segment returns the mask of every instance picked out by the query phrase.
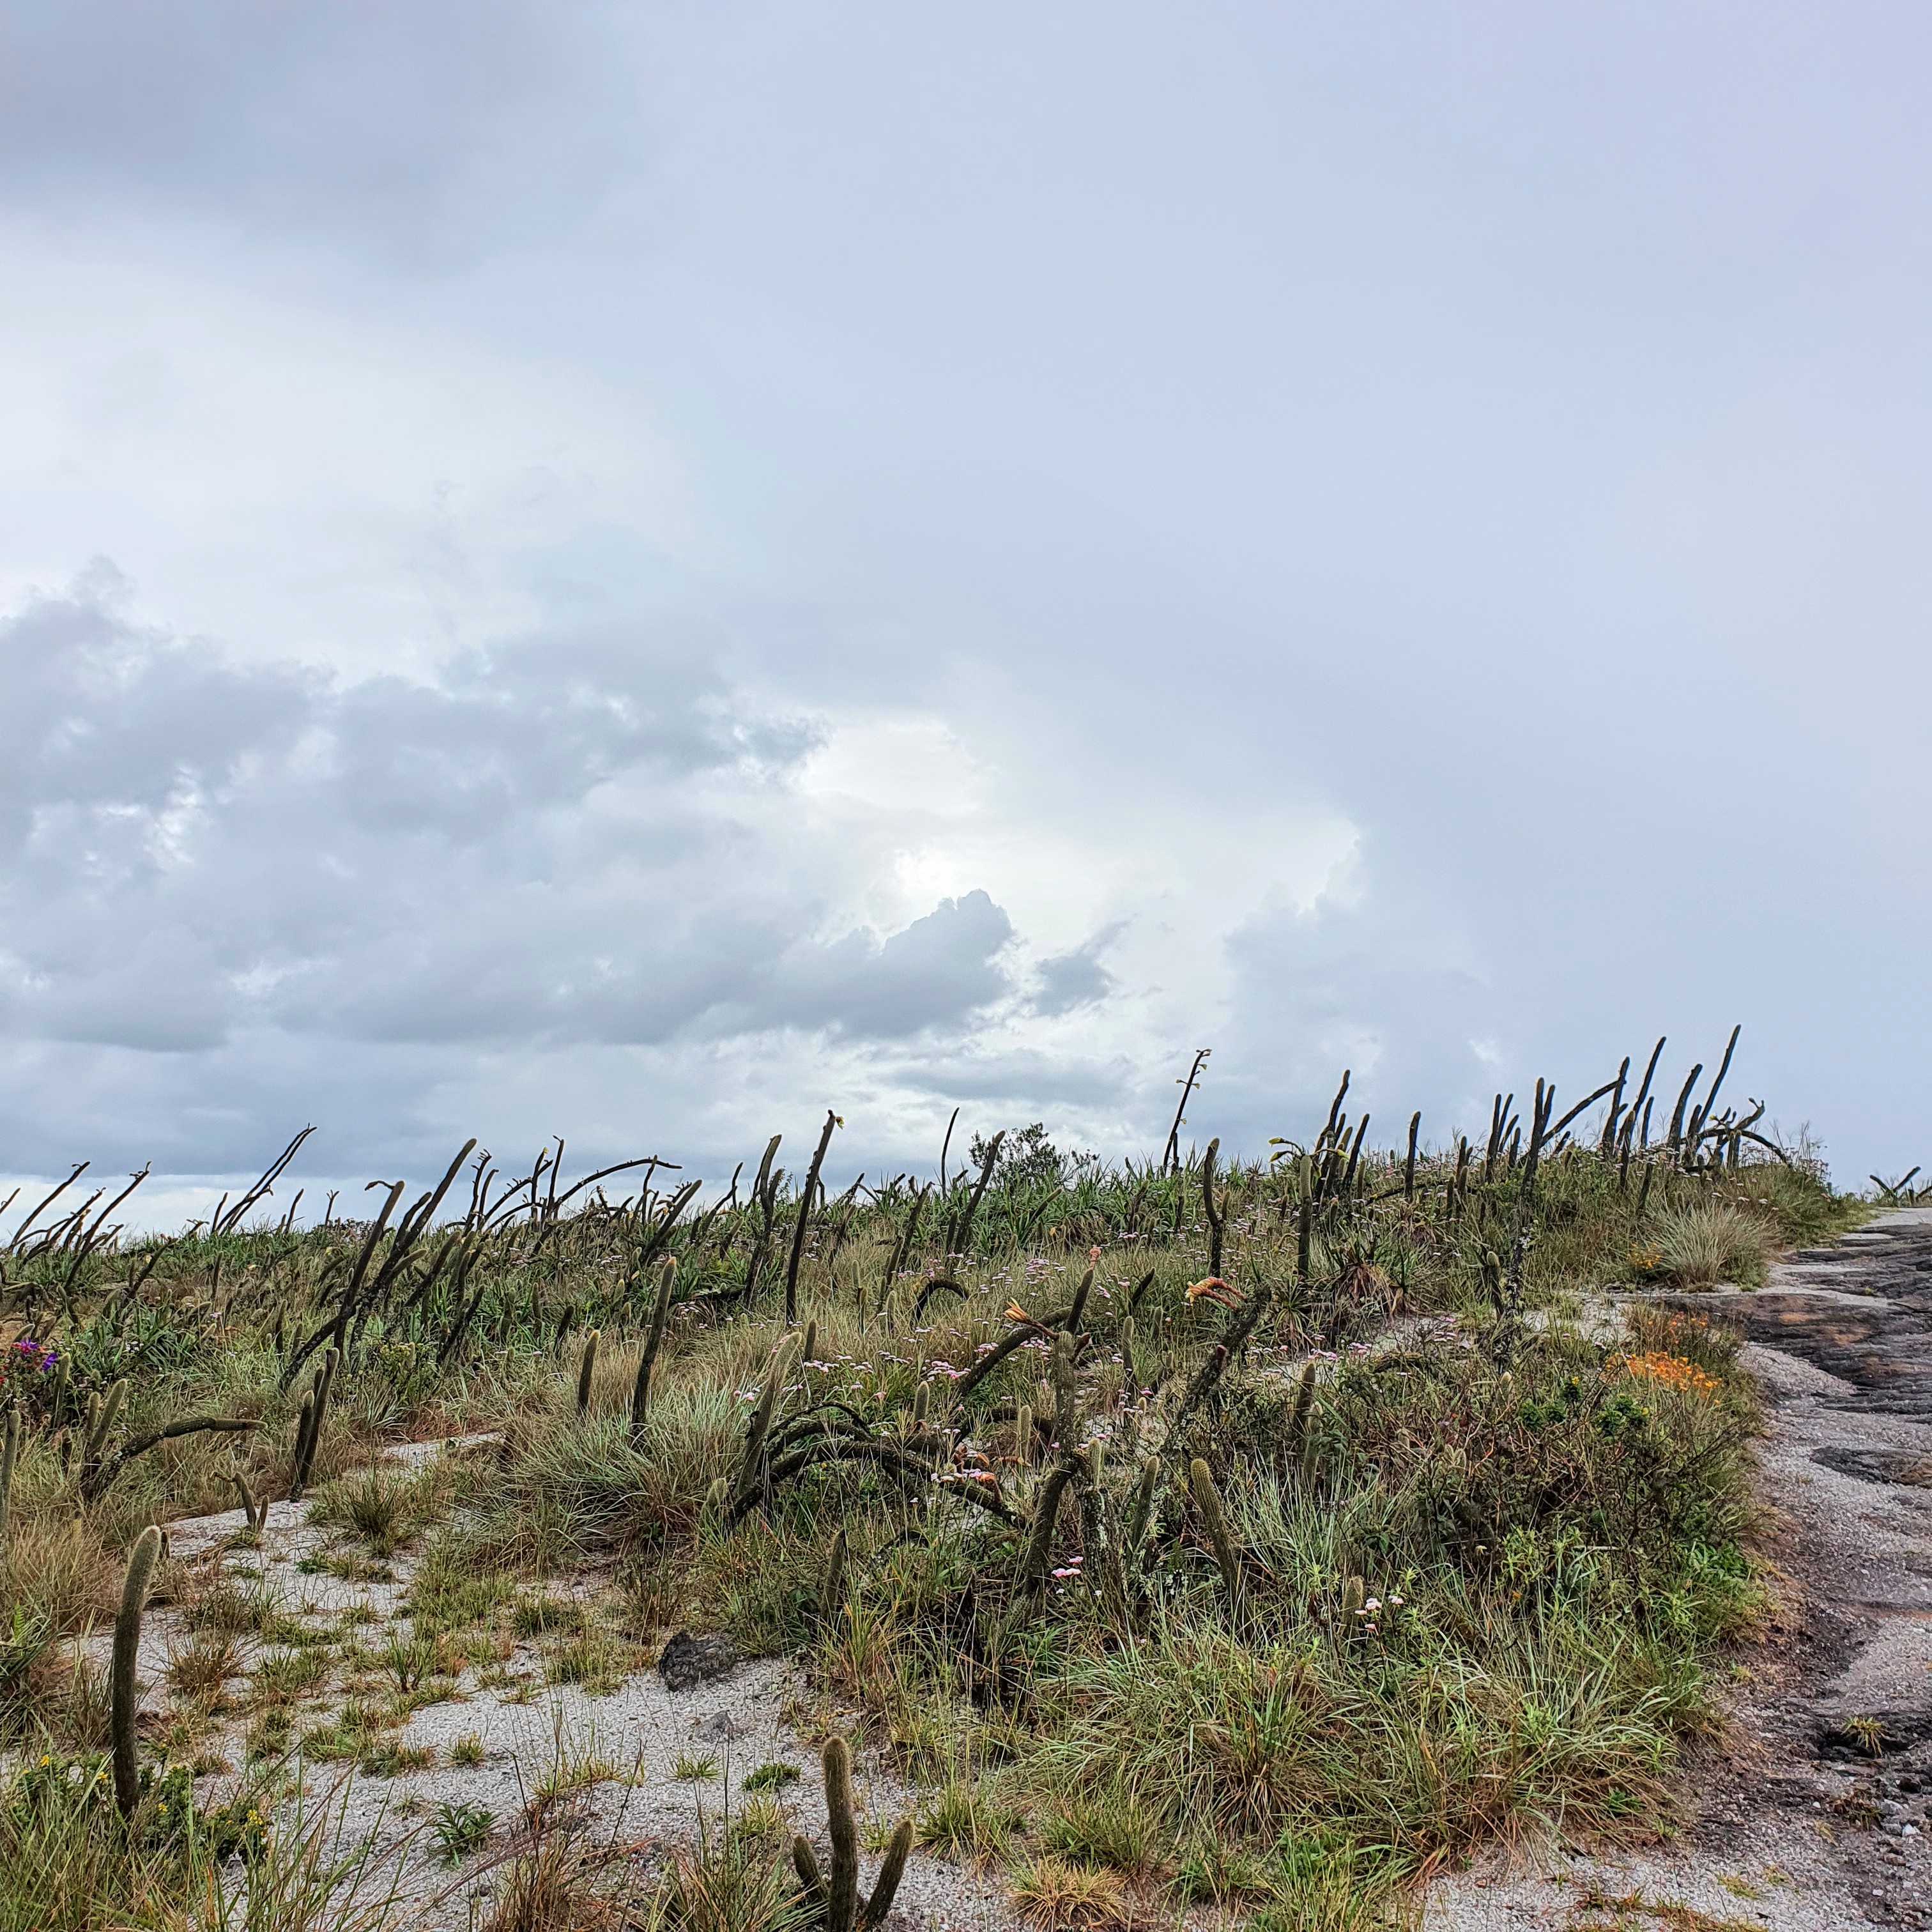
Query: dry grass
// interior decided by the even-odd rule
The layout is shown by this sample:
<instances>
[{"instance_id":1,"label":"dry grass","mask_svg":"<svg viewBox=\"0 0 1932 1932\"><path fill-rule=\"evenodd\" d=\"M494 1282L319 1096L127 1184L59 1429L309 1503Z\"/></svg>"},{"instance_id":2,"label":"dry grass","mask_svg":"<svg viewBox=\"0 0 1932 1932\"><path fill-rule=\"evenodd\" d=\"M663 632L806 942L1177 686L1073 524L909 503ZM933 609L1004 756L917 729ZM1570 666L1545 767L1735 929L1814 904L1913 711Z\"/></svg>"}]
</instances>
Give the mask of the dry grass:
<instances>
[{"instance_id":1,"label":"dry grass","mask_svg":"<svg viewBox=\"0 0 1932 1932\"><path fill-rule=\"evenodd\" d=\"M1087 1867L1060 1855L1048 1853L1022 1863L1011 1874L1012 1894L1021 1921L1039 1932L1118 1932L1132 1924L1135 1916L1130 1894L1120 1875L1110 1869Z\"/></svg>"}]
</instances>

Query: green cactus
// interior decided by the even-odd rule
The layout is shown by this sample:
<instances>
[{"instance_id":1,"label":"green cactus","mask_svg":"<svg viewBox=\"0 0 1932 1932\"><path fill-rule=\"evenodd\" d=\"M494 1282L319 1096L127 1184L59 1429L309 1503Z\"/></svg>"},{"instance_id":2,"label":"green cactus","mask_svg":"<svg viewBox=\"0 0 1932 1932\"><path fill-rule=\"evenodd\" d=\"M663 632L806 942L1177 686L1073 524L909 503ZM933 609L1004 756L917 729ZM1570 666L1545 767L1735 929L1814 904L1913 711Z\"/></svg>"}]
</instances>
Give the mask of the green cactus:
<instances>
[{"instance_id":1,"label":"green cactus","mask_svg":"<svg viewBox=\"0 0 1932 1932\"><path fill-rule=\"evenodd\" d=\"M599 1330L593 1328L588 1332L580 1359L576 1391L576 1410L580 1415L587 1413L590 1406L593 1380L598 1358L600 1335Z\"/></svg>"},{"instance_id":2,"label":"green cactus","mask_svg":"<svg viewBox=\"0 0 1932 1932\"><path fill-rule=\"evenodd\" d=\"M1120 1325L1118 1338L1123 1372L1124 1399L1130 1401L1139 1385L1136 1359L1136 1349L1138 1336L1137 1325L1132 1315L1123 1318Z\"/></svg>"},{"instance_id":3,"label":"green cactus","mask_svg":"<svg viewBox=\"0 0 1932 1932\"><path fill-rule=\"evenodd\" d=\"M1202 1163L1202 1183L1204 1210L1210 1232L1208 1275L1218 1277L1221 1271L1224 1232L1223 1204L1217 1201L1214 1184L1214 1169L1219 1148L1218 1136L1210 1140Z\"/></svg>"},{"instance_id":4,"label":"green cactus","mask_svg":"<svg viewBox=\"0 0 1932 1932\"><path fill-rule=\"evenodd\" d=\"M1231 1602L1238 1606L1241 1592L1242 1572L1240 1553L1210 1468L1204 1460L1196 1456L1189 1465L1190 1487L1207 1529Z\"/></svg>"},{"instance_id":5,"label":"green cactus","mask_svg":"<svg viewBox=\"0 0 1932 1932\"><path fill-rule=\"evenodd\" d=\"M121 1605L115 1625L110 1673L111 1726L114 1789L117 1805L124 1818L132 1814L140 1795L136 1736L136 1669L144 1608L154 1568L162 1550L161 1532L152 1525L137 1539L128 1558Z\"/></svg>"},{"instance_id":6,"label":"green cactus","mask_svg":"<svg viewBox=\"0 0 1932 1932\"><path fill-rule=\"evenodd\" d=\"M1015 1450L1016 1458L1023 1466L1030 1465L1036 1425L1034 1409L1030 1404L1022 1404L1018 1408L1016 1422Z\"/></svg>"},{"instance_id":7,"label":"green cactus","mask_svg":"<svg viewBox=\"0 0 1932 1932\"><path fill-rule=\"evenodd\" d=\"M1064 1331L1055 1336L1051 1361L1054 1437L1063 1449L1070 1453L1076 1448L1080 1432L1078 1384L1075 1364L1075 1341L1072 1335Z\"/></svg>"},{"instance_id":8,"label":"green cactus","mask_svg":"<svg viewBox=\"0 0 1932 1932\"><path fill-rule=\"evenodd\" d=\"M914 1828L910 1817L902 1820L891 1840L871 1894L862 1901L859 1891L858 1833L852 1790L850 1748L842 1738L833 1737L824 1746L822 1762L832 1864L829 1877L821 1873L811 1845L802 1835L794 1838L793 1858L811 1916L822 1932L875 1932L890 1910L911 1849Z\"/></svg>"},{"instance_id":9,"label":"green cactus","mask_svg":"<svg viewBox=\"0 0 1932 1932\"><path fill-rule=\"evenodd\" d=\"M828 1628L835 1622L844 1603L848 1541L844 1528L837 1530L829 1551L820 1590L820 1615L821 1625Z\"/></svg>"},{"instance_id":10,"label":"green cactus","mask_svg":"<svg viewBox=\"0 0 1932 1932\"><path fill-rule=\"evenodd\" d=\"M258 1502L241 1471L238 1468L231 1472L231 1478L236 1486L248 1531L259 1534L266 1524L266 1502Z\"/></svg>"},{"instance_id":11,"label":"green cactus","mask_svg":"<svg viewBox=\"0 0 1932 1932\"><path fill-rule=\"evenodd\" d=\"M292 1474L290 1501L299 1501L312 1473L315 1455L323 1431L335 1372L341 1358L339 1350L332 1347L325 1352L321 1366L316 1370L309 1396L304 1402L304 1426L298 1435L295 1468Z\"/></svg>"},{"instance_id":12,"label":"green cactus","mask_svg":"<svg viewBox=\"0 0 1932 1932\"><path fill-rule=\"evenodd\" d=\"M1297 1379L1286 1430L1287 1447L1289 1454L1299 1455L1305 1450L1310 1418L1312 1408L1316 1381L1315 1364L1312 1360L1304 1364Z\"/></svg>"},{"instance_id":13,"label":"green cactus","mask_svg":"<svg viewBox=\"0 0 1932 1932\"><path fill-rule=\"evenodd\" d=\"M1144 1538L1150 1521L1160 1470L1159 1457L1150 1456L1143 1460L1132 1513L1128 1523L1126 1541L1129 1550L1138 1549Z\"/></svg>"},{"instance_id":14,"label":"green cactus","mask_svg":"<svg viewBox=\"0 0 1932 1932\"><path fill-rule=\"evenodd\" d=\"M90 1403L89 1424L85 1438L84 1460L89 1463L98 1462L124 1402L128 1388L125 1378L116 1381L107 1390L104 1400Z\"/></svg>"},{"instance_id":15,"label":"green cactus","mask_svg":"<svg viewBox=\"0 0 1932 1932\"><path fill-rule=\"evenodd\" d=\"M630 1436L634 1446L641 1440L648 1412L655 1366L662 1345L674 1288L677 1263L675 1257L668 1257L660 1270L657 1294L634 1387L630 1418Z\"/></svg>"},{"instance_id":16,"label":"green cactus","mask_svg":"<svg viewBox=\"0 0 1932 1932\"><path fill-rule=\"evenodd\" d=\"M1085 1271L1064 1318L1063 1327L1069 1335L1078 1334L1095 1280L1095 1268L1090 1265Z\"/></svg>"}]
</instances>

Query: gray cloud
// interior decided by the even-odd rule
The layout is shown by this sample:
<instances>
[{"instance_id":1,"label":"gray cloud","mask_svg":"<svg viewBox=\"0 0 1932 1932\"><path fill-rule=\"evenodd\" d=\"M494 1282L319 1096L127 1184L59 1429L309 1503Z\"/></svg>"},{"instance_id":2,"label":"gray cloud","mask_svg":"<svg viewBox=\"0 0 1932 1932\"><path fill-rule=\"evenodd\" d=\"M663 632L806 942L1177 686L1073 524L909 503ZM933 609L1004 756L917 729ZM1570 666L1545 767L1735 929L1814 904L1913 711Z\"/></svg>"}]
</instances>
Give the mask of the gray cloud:
<instances>
[{"instance_id":1,"label":"gray cloud","mask_svg":"<svg viewBox=\"0 0 1932 1932\"><path fill-rule=\"evenodd\" d=\"M1772 33L1744 5L1486 16L1159 8L725 9L23 1L0 67L8 457L0 482L0 583L10 602L109 550L134 578L25 606L0 641L0 1063L7 1158L92 1152L237 1166L311 1116L342 1160L431 1161L454 1129L731 1152L836 1099L857 1160L935 1146L953 1098L1112 1149L1157 1143L1190 1049L1216 1049L1192 1125L1236 1144L1306 1128L1342 1066L1391 1132L1419 1104L1432 1132L1544 1071L1578 1082L1667 1029L1683 1065L1746 1022L1739 1083L1821 1130L1849 1172L1917 1158L1932 1058L1910 1022L1932 924L1915 842L1928 810L1932 415L1922 233L1932 186L1923 16L1790 14ZM1364 855L1352 879L1322 876L1348 832Z\"/></svg>"},{"instance_id":2,"label":"gray cloud","mask_svg":"<svg viewBox=\"0 0 1932 1932\"><path fill-rule=\"evenodd\" d=\"M285 239L292 226L380 251L392 261L455 260L543 221L554 226L559 198L592 196L609 168L610 134L625 110L606 15L596 7L555 11L507 0L434 0L398 6L358 0L320 8L253 5L246 0L183 0L177 5L87 10L32 0L9 11L9 54L0 82L0 166L15 188L57 203L164 204Z\"/></svg>"},{"instance_id":3,"label":"gray cloud","mask_svg":"<svg viewBox=\"0 0 1932 1932\"><path fill-rule=\"evenodd\" d=\"M345 685L276 664L239 666L210 646L140 629L116 613L98 579L69 597L39 600L0 628L0 679L19 752L0 779L5 1030L50 1114L68 1113L51 1087L78 1052L233 1058L244 1040L256 1064L309 1078L320 1051L404 1052L415 1081L450 1054L491 1047L646 1046L799 1030L866 1042L958 1029L1012 989L1000 956L1016 937L1011 920L983 890L945 899L897 932L824 934L832 878L819 854L784 836L788 788L815 737L808 723L747 706L719 672L717 640L675 626L537 637L453 657L433 686L383 676ZM47 1122L10 1109L5 1158L31 1163ZM155 1125L136 1106L111 1138L124 1148ZM276 1081L281 1112L313 1104Z\"/></svg>"},{"instance_id":4,"label":"gray cloud","mask_svg":"<svg viewBox=\"0 0 1932 1932\"><path fill-rule=\"evenodd\" d=\"M1057 1017L1102 1003L1118 982L1102 963L1101 956L1124 930L1125 921L1113 922L1076 947L1041 960L1035 969L1032 1010L1043 1017Z\"/></svg>"}]
</instances>

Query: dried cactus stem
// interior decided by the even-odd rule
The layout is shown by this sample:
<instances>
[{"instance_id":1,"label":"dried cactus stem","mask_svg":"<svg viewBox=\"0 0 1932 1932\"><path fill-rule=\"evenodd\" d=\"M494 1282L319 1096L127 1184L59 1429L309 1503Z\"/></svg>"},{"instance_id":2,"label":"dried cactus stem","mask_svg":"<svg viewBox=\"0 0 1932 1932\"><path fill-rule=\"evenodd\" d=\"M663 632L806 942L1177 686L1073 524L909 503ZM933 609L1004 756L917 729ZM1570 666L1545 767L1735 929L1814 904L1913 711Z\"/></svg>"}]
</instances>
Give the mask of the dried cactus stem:
<instances>
[{"instance_id":1,"label":"dried cactus stem","mask_svg":"<svg viewBox=\"0 0 1932 1932\"><path fill-rule=\"evenodd\" d=\"M136 1736L136 1669L145 1604L162 1544L160 1530L151 1525L137 1539L128 1558L121 1604L115 1627L110 1673L111 1725L114 1787L117 1806L123 1817L131 1816L140 1796Z\"/></svg>"}]
</instances>

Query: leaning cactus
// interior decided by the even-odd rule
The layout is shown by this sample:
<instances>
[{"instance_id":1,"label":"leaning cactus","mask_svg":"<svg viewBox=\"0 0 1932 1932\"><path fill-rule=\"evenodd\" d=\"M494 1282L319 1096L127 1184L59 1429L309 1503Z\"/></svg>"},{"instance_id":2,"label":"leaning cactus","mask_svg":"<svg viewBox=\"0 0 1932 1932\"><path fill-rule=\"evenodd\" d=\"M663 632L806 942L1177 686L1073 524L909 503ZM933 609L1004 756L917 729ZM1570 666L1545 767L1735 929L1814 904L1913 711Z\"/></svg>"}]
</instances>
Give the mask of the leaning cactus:
<instances>
[{"instance_id":1,"label":"leaning cactus","mask_svg":"<svg viewBox=\"0 0 1932 1932\"><path fill-rule=\"evenodd\" d=\"M162 1545L161 1531L151 1525L136 1541L128 1562L121 1606L115 1624L110 1675L113 1779L117 1806L124 1817L132 1814L140 1794L135 1732L136 1668L143 1613L148 1592Z\"/></svg>"},{"instance_id":2,"label":"leaning cactus","mask_svg":"<svg viewBox=\"0 0 1932 1932\"><path fill-rule=\"evenodd\" d=\"M892 1838L870 1897L861 1901L859 1893L858 1834L851 1783L850 1749L843 1738L833 1737L824 1746L822 1760L832 1864L829 1878L822 1873L809 1843L801 1835L794 1837L792 1854L808 1911L820 1932L875 1932L890 1911L911 1849L914 1828L910 1817L902 1820Z\"/></svg>"},{"instance_id":3,"label":"leaning cactus","mask_svg":"<svg viewBox=\"0 0 1932 1932\"><path fill-rule=\"evenodd\" d=\"M640 1441L648 1411L655 1366L662 1342L676 1279L676 1263L675 1257L668 1257L660 1272L658 1291L650 1328L638 1366L632 1404L630 1433L634 1444Z\"/></svg>"}]
</instances>

